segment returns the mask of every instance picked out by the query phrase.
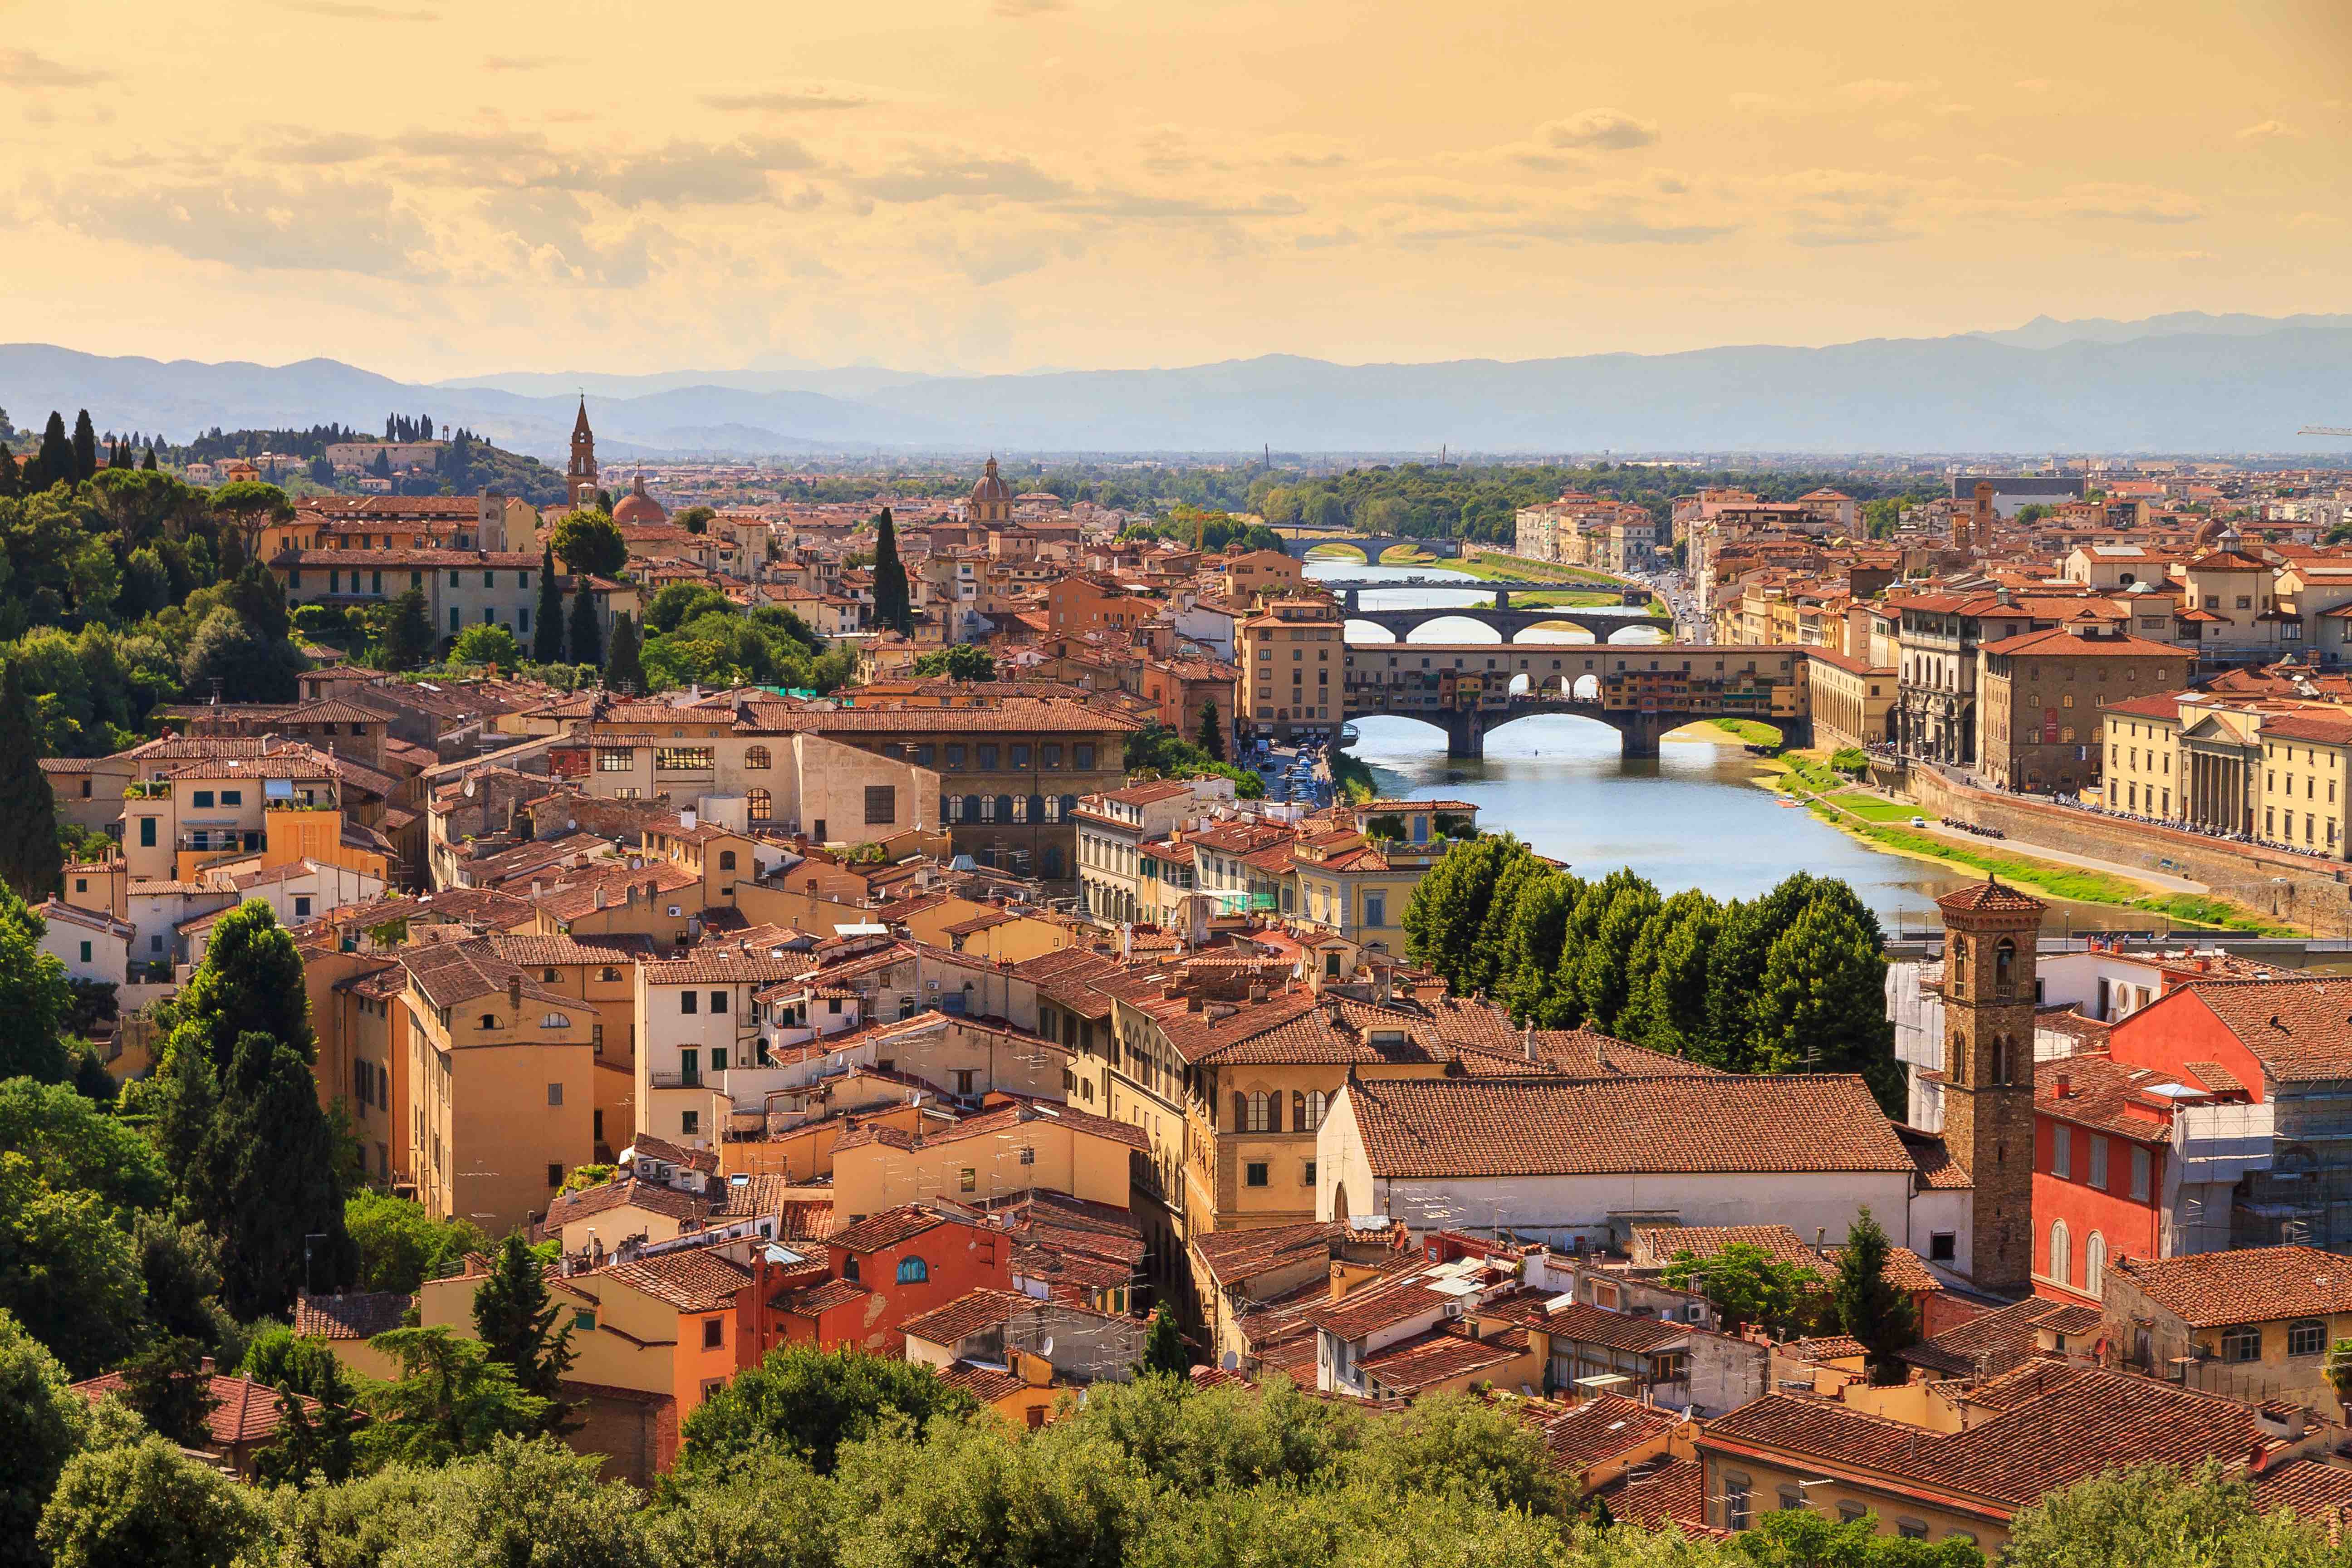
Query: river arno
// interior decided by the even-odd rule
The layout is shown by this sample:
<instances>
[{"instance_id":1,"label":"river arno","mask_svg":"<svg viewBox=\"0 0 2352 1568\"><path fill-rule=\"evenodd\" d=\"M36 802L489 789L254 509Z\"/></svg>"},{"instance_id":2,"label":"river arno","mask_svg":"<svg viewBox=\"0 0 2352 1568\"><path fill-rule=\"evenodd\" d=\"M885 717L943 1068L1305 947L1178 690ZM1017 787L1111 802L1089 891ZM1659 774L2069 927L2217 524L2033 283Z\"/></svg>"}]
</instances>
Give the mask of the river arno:
<instances>
[{"instance_id":1,"label":"river arno","mask_svg":"<svg viewBox=\"0 0 2352 1568\"><path fill-rule=\"evenodd\" d=\"M1868 847L1753 784L1759 764L1739 746L1699 738L1700 731L1666 739L1656 761L1627 761L1615 731L1596 722L1559 715L1521 720L1488 734L1485 760L1448 760L1441 731L1406 719L1360 720L1354 753L1370 765L1383 794L1458 798L1476 805L1484 829L1509 832L1591 878L1627 865L1668 893L1694 886L1725 899L1754 897L1797 870L1844 879L1877 911L1888 932L1933 925L1932 899L1969 880L1960 873ZM2092 905L2064 904L2052 910L2051 930L2142 929L2161 918ZM1309 575L1356 579L1457 576L1471 588L1475 579L1435 570L1367 567L1350 561L1315 561ZM1365 607L1436 607L1474 601L1463 589L1400 589L1366 595ZM1438 622L1418 630L1415 641L1495 641L1493 633L1471 622ZM1376 629L1358 625L1350 637L1377 641ZM1568 640L1538 632L1522 640Z\"/></svg>"}]
</instances>

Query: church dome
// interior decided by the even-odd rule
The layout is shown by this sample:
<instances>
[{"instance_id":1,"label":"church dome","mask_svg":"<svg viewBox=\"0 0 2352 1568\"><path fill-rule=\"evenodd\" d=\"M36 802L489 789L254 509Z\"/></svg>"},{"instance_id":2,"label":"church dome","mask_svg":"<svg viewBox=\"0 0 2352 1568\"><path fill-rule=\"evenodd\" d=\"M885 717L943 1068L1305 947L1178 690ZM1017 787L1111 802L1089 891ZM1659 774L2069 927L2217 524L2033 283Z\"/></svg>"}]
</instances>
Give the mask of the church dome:
<instances>
[{"instance_id":1,"label":"church dome","mask_svg":"<svg viewBox=\"0 0 2352 1568\"><path fill-rule=\"evenodd\" d=\"M1000 476L996 459L992 457L986 461L982 477L975 485L970 499L976 504L985 502L1009 503L1013 499L1009 487Z\"/></svg>"},{"instance_id":2,"label":"church dome","mask_svg":"<svg viewBox=\"0 0 2352 1568\"><path fill-rule=\"evenodd\" d=\"M615 522L623 524L648 524L664 522L668 518L666 510L647 493L641 471L635 476L630 493L623 498L614 509L613 516Z\"/></svg>"}]
</instances>

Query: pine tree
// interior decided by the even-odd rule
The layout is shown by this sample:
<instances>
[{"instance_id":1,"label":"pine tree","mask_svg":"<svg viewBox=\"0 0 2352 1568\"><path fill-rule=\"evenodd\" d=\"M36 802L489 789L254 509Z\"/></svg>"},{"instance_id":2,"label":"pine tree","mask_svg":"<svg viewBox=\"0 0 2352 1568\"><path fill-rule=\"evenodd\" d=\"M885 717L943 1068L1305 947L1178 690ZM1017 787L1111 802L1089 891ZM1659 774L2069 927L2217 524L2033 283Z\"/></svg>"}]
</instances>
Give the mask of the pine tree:
<instances>
[{"instance_id":1,"label":"pine tree","mask_svg":"<svg viewBox=\"0 0 2352 1568\"><path fill-rule=\"evenodd\" d=\"M77 482L92 478L98 470L97 437L88 409L79 411L72 437L73 468L72 478Z\"/></svg>"},{"instance_id":2,"label":"pine tree","mask_svg":"<svg viewBox=\"0 0 2352 1568\"><path fill-rule=\"evenodd\" d=\"M1862 1207L1838 1256L1838 1274L1832 1287L1832 1300L1841 1328L1864 1345L1871 1384L1884 1385L1906 1382L1909 1369L1899 1354L1918 1341L1918 1318L1910 1297L1885 1276L1891 1243L1866 1205Z\"/></svg>"},{"instance_id":3,"label":"pine tree","mask_svg":"<svg viewBox=\"0 0 2352 1568\"><path fill-rule=\"evenodd\" d=\"M564 1407L561 1401L562 1378L574 1359L568 1325L559 1331L555 1327L560 1310L548 1292L538 1262L519 1232L508 1235L493 1261L491 1273L476 1291L473 1312L478 1337L488 1349L490 1359L509 1368L522 1392L549 1402L549 1432L561 1430Z\"/></svg>"},{"instance_id":4,"label":"pine tree","mask_svg":"<svg viewBox=\"0 0 2352 1568\"><path fill-rule=\"evenodd\" d=\"M124 1401L158 1434L183 1447L200 1447L208 1437L208 1417L218 1402L212 1394L210 1378L204 1369L204 1346L193 1338L170 1336L155 1340L121 1371Z\"/></svg>"},{"instance_id":5,"label":"pine tree","mask_svg":"<svg viewBox=\"0 0 2352 1568\"><path fill-rule=\"evenodd\" d=\"M1616 889L1601 912L1591 940L1584 945L1576 974L1579 1002L1591 1026L1604 1033L1617 1034L1621 1016L1626 1010L1632 975L1630 960L1643 932L1662 905L1654 886L1636 876Z\"/></svg>"},{"instance_id":6,"label":"pine tree","mask_svg":"<svg viewBox=\"0 0 2352 1568\"><path fill-rule=\"evenodd\" d=\"M351 1475L354 1463L352 1437L359 1423L350 1406L354 1395L337 1370L330 1378L331 1393L321 1395L315 1415L306 1405L301 1395L290 1387L279 1386L279 1432L275 1441L254 1456L255 1479L266 1486L298 1484L315 1474L330 1483L340 1483Z\"/></svg>"},{"instance_id":7,"label":"pine tree","mask_svg":"<svg viewBox=\"0 0 2352 1568\"><path fill-rule=\"evenodd\" d=\"M14 497L20 493L21 477L19 467L5 443L0 443L0 499Z\"/></svg>"},{"instance_id":8,"label":"pine tree","mask_svg":"<svg viewBox=\"0 0 2352 1568\"><path fill-rule=\"evenodd\" d=\"M1196 744L1213 760L1221 763L1226 760L1225 742L1223 724L1220 721L1215 702L1212 700L1203 701L1201 712Z\"/></svg>"},{"instance_id":9,"label":"pine tree","mask_svg":"<svg viewBox=\"0 0 2352 1568\"><path fill-rule=\"evenodd\" d=\"M1456 992L1465 994L1475 987L1466 981L1484 971L1476 952L1499 873L1507 866L1529 854L1525 846L1508 834L1484 837L1454 847L1421 879L1402 917L1411 960L1445 977Z\"/></svg>"},{"instance_id":10,"label":"pine tree","mask_svg":"<svg viewBox=\"0 0 2352 1568\"><path fill-rule=\"evenodd\" d=\"M543 664L562 662L563 652L563 607L551 544L543 547L537 604L534 613L531 651L534 661Z\"/></svg>"},{"instance_id":11,"label":"pine tree","mask_svg":"<svg viewBox=\"0 0 2352 1568\"><path fill-rule=\"evenodd\" d=\"M1470 990L1499 995L1510 976L1503 965L1507 936L1519 901L1529 887L1549 874L1551 869L1529 852L1507 860L1497 871L1479 931L1470 946L1470 960L1461 983Z\"/></svg>"},{"instance_id":12,"label":"pine tree","mask_svg":"<svg viewBox=\"0 0 2352 1568\"><path fill-rule=\"evenodd\" d=\"M8 660L0 679L0 879L28 903L37 903L61 890L63 858L58 837L54 795L37 764L41 750L35 709L16 660Z\"/></svg>"},{"instance_id":13,"label":"pine tree","mask_svg":"<svg viewBox=\"0 0 2352 1568\"><path fill-rule=\"evenodd\" d=\"M632 617L616 615L609 657L604 673L604 684L610 690L641 693L646 690L646 678L641 662L640 641Z\"/></svg>"},{"instance_id":14,"label":"pine tree","mask_svg":"<svg viewBox=\"0 0 2352 1568\"><path fill-rule=\"evenodd\" d=\"M1173 1315L1166 1302L1160 1302L1154 1310L1147 1329L1147 1335L1138 1369L1143 1374L1183 1378L1189 1375L1191 1357Z\"/></svg>"},{"instance_id":15,"label":"pine tree","mask_svg":"<svg viewBox=\"0 0 2352 1568\"><path fill-rule=\"evenodd\" d=\"M1565 872L1552 871L1526 884L1516 901L1498 966L1501 975L1498 996L1515 1021L1527 1026L1545 1009L1569 918L1585 886L1583 880Z\"/></svg>"},{"instance_id":16,"label":"pine tree","mask_svg":"<svg viewBox=\"0 0 2352 1568\"><path fill-rule=\"evenodd\" d=\"M604 663L602 642L595 602L588 578L583 575L578 581L570 616L569 630L569 655L571 663L600 668Z\"/></svg>"},{"instance_id":17,"label":"pine tree","mask_svg":"<svg viewBox=\"0 0 2352 1568\"><path fill-rule=\"evenodd\" d=\"M229 1070L221 1075L217 1110L191 1169L184 1173L184 1195L195 1215L221 1238L222 1301L238 1319L286 1314L298 1289L331 1290L355 1273L356 1253L343 1223L346 1185L342 1141L320 1107L310 1055L293 1044L254 1030L237 1038Z\"/></svg>"},{"instance_id":18,"label":"pine tree","mask_svg":"<svg viewBox=\"0 0 2352 1568\"><path fill-rule=\"evenodd\" d=\"M1724 915L1721 906L1704 891L1693 889L1674 894L1646 924L1629 959L1629 996L1618 1026L1622 1037L1654 1049L1716 1064L1719 1058L1706 1027L1707 960Z\"/></svg>"},{"instance_id":19,"label":"pine tree","mask_svg":"<svg viewBox=\"0 0 2352 1568\"><path fill-rule=\"evenodd\" d=\"M894 520L890 509L885 506L876 518L877 540L873 570L876 622L902 635L911 635L913 624L911 600L907 574L898 550Z\"/></svg>"}]
</instances>

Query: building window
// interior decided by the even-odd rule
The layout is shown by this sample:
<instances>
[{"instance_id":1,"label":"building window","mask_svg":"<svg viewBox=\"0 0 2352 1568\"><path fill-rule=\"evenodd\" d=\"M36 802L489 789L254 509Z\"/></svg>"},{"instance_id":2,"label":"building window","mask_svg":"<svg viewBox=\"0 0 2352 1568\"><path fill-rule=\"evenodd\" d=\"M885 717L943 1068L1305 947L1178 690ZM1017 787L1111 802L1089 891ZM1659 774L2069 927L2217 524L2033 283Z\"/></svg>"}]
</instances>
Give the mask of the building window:
<instances>
[{"instance_id":1,"label":"building window","mask_svg":"<svg viewBox=\"0 0 2352 1568\"><path fill-rule=\"evenodd\" d=\"M633 770L635 755L634 750L620 748L606 748L596 751L597 771L611 773L625 773Z\"/></svg>"},{"instance_id":2,"label":"building window","mask_svg":"<svg viewBox=\"0 0 2352 1568\"><path fill-rule=\"evenodd\" d=\"M1743 1531L1749 1528L1752 1521L1750 1482L1745 1476L1727 1477L1724 1496L1724 1524L1726 1529L1734 1532Z\"/></svg>"},{"instance_id":3,"label":"building window","mask_svg":"<svg viewBox=\"0 0 2352 1568\"><path fill-rule=\"evenodd\" d=\"M1301 1167L1301 1185L1309 1188L1316 1186L1318 1180L1318 1165L1315 1160L1303 1161Z\"/></svg>"},{"instance_id":4,"label":"building window","mask_svg":"<svg viewBox=\"0 0 2352 1568\"><path fill-rule=\"evenodd\" d=\"M2092 1187L2103 1191L2106 1189L2108 1182L2108 1142L2103 1135L2093 1134L2090 1138L2088 1183Z\"/></svg>"},{"instance_id":5,"label":"building window","mask_svg":"<svg viewBox=\"0 0 2352 1568\"><path fill-rule=\"evenodd\" d=\"M1776 1489L1780 1511L1800 1511L1806 1508L1802 1489L1793 1484L1783 1484Z\"/></svg>"},{"instance_id":6,"label":"building window","mask_svg":"<svg viewBox=\"0 0 2352 1568\"><path fill-rule=\"evenodd\" d=\"M705 1349L720 1349L724 1342L724 1319L718 1317L704 1319L702 1325L702 1344Z\"/></svg>"},{"instance_id":7,"label":"building window","mask_svg":"<svg viewBox=\"0 0 2352 1568\"><path fill-rule=\"evenodd\" d=\"M688 1136L698 1135L699 1126L699 1116L698 1110L686 1110L681 1113L680 1121L681 1133Z\"/></svg>"},{"instance_id":8,"label":"building window","mask_svg":"<svg viewBox=\"0 0 2352 1568\"><path fill-rule=\"evenodd\" d=\"M655 763L656 772L688 772L708 771L713 766L714 750L709 747L664 746L656 748Z\"/></svg>"},{"instance_id":9,"label":"building window","mask_svg":"<svg viewBox=\"0 0 2352 1568\"><path fill-rule=\"evenodd\" d=\"M2289 1325L2287 1339L2287 1354L2297 1357L2318 1355L2325 1350L2326 1343L2326 1323L2315 1320L2302 1320Z\"/></svg>"},{"instance_id":10,"label":"building window","mask_svg":"<svg viewBox=\"0 0 2352 1568\"><path fill-rule=\"evenodd\" d=\"M2104 1273L2106 1247L2103 1235L2095 1231L2086 1240L2084 1287L2086 1292L2095 1298L2103 1295Z\"/></svg>"},{"instance_id":11,"label":"building window","mask_svg":"<svg viewBox=\"0 0 2352 1568\"><path fill-rule=\"evenodd\" d=\"M1328 1105L1325 1092L1319 1089L1307 1092L1298 1109L1297 1131L1318 1131Z\"/></svg>"},{"instance_id":12,"label":"building window","mask_svg":"<svg viewBox=\"0 0 2352 1568\"><path fill-rule=\"evenodd\" d=\"M976 1168L965 1167L959 1171L959 1191L966 1193L976 1192Z\"/></svg>"},{"instance_id":13,"label":"building window","mask_svg":"<svg viewBox=\"0 0 2352 1568\"><path fill-rule=\"evenodd\" d=\"M2260 1359L2261 1332L2259 1324L2242 1324L2224 1328L2220 1338L2220 1357L2226 1363L2249 1363Z\"/></svg>"},{"instance_id":14,"label":"building window","mask_svg":"<svg viewBox=\"0 0 2352 1568\"><path fill-rule=\"evenodd\" d=\"M680 1011L682 1015L696 1015L698 1011L698 994L690 989L680 993Z\"/></svg>"},{"instance_id":15,"label":"building window","mask_svg":"<svg viewBox=\"0 0 2352 1568\"><path fill-rule=\"evenodd\" d=\"M1265 1188L1270 1184L1269 1164L1265 1162L1251 1162L1244 1164L1245 1184L1253 1188Z\"/></svg>"},{"instance_id":16,"label":"building window","mask_svg":"<svg viewBox=\"0 0 2352 1568\"><path fill-rule=\"evenodd\" d=\"M868 826L888 826L896 823L895 785L868 785L864 790L865 823Z\"/></svg>"},{"instance_id":17,"label":"building window","mask_svg":"<svg viewBox=\"0 0 2352 1568\"><path fill-rule=\"evenodd\" d=\"M564 1086L560 1082L551 1082L547 1085L547 1104L551 1107L561 1107L564 1104L563 1090Z\"/></svg>"},{"instance_id":18,"label":"building window","mask_svg":"<svg viewBox=\"0 0 2352 1568\"><path fill-rule=\"evenodd\" d=\"M1244 1131L1255 1133L1264 1133L1270 1130L1270 1102L1268 1095L1262 1091L1253 1091L1247 1097Z\"/></svg>"},{"instance_id":19,"label":"building window","mask_svg":"<svg viewBox=\"0 0 2352 1568\"><path fill-rule=\"evenodd\" d=\"M928 1281L928 1266L925 1259L918 1256L910 1256L900 1260L897 1266L896 1276L897 1282L900 1284L923 1283Z\"/></svg>"},{"instance_id":20,"label":"building window","mask_svg":"<svg viewBox=\"0 0 2352 1568\"><path fill-rule=\"evenodd\" d=\"M2134 1202L2144 1203L2149 1201L2152 1177L2152 1156L2147 1149L2134 1146L2131 1155L2131 1184L2130 1197Z\"/></svg>"},{"instance_id":21,"label":"building window","mask_svg":"<svg viewBox=\"0 0 2352 1568\"><path fill-rule=\"evenodd\" d=\"M750 820L756 822L771 821L773 817L772 794L766 789L755 788L748 793L748 812Z\"/></svg>"},{"instance_id":22,"label":"building window","mask_svg":"<svg viewBox=\"0 0 2352 1568\"><path fill-rule=\"evenodd\" d=\"M709 994L709 1013L714 1016L727 1014L730 1010L729 1000L729 993L723 990L713 990Z\"/></svg>"},{"instance_id":23,"label":"building window","mask_svg":"<svg viewBox=\"0 0 2352 1568\"><path fill-rule=\"evenodd\" d=\"M560 1163L551 1162L546 1164L546 1184L551 1188L560 1187L563 1178L563 1168Z\"/></svg>"},{"instance_id":24,"label":"building window","mask_svg":"<svg viewBox=\"0 0 2352 1568\"><path fill-rule=\"evenodd\" d=\"M2053 1128L2052 1160L2052 1174L2062 1180L2069 1180L2072 1176L2072 1130L2061 1124Z\"/></svg>"},{"instance_id":25,"label":"building window","mask_svg":"<svg viewBox=\"0 0 2352 1568\"><path fill-rule=\"evenodd\" d=\"M748 770L766 770L772 767L771 752L765 746L752 746L744 752L743 767Z\"/></svg>"},{"instance_id":26,"label":"building window","mask_svg":"<svg viewBox=\"0 0 2352 1568\"><path fill-rule=\"evenodd\" d=\"M2053 1221L2049 1235L2049 1255L2047 1269L2049 1276L2053 1281L2062 1285L2069 1283L2071 1276L2071 1239L2069 1230L2063 1220Z\"/></svg>"},{"instance_id":27,"label":"building window","mask_svg":"<svg viewBox=\"0 0 2352 1568\"><path fill-rule=\"evenodd\" d=\"M1914 1519L1899 1519L1895 1521L1898 1536L1905 1539L1925 1541L1929 1533L1927 1525L1923 1521Z\"/></svg>"}]
</instances>

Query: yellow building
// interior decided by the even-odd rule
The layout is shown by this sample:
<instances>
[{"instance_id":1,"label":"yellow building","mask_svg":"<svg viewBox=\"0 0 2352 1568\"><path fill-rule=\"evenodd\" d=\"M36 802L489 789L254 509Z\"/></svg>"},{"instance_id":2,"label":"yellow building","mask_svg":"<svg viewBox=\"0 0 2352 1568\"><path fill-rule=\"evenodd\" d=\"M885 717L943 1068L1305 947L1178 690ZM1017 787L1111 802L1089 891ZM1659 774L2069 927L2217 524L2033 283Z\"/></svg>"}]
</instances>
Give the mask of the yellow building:
<instances>
[{"instance_id":1,"label":"yellow building","mask_svg":"<svg viewBox=\"0 0 2352 1568\"><path fill-rule=\"evenodd\" d=\"M2109 809L2165 821L2245 833L2263 843L2318 852L2337 859L2352 858L2352 835L2346 834L2344 794L2352 782L2352 716L2333 706L2268 700L2229 701L2183 692L2112 704L2101 711L2105 761L2105 802Z\"/></svg>"},{"instance_id":2,"label":"yellow building","mask_svg":"<svg viewBox=\"0 0 2352 1568\"><path fill-rule=\"evenodd\" d=\"M1457 839L1475 836L1476 806L1454 800L1404 801L1379 800L1353 807L1356 826L1303 837L1290 847L1298 918L1375 952L1401 953L1404 949L1403 913L1419 881Z\"/></svg>"},{"instance_id":3,"label":"yellow building","mask_svg":"<svg viewBox=\"0 0 2352 1568\"><path fill-rule=\"evenodd\" d=\"M1299 594L1271 599L1263 614L1244 621L1238 630L1241 675L1240 728L1244 733L1286 742L1299 736L1322 737L1336 734L1343 717L1345 654L1340 602L1328 595Z\"/></svg>"},{"instance_id":4,"label":"yellow building","mask_svg":"<svg viewBox=\"0 0 2352 1568\"><path fill-rule=\"evenodd\" d=\"M207 868L234 865L242 869L267 869L307 858L394 881L394 860L388 839L342 816L340 779L326 759L303 748L288 747L259 757L202 760L170 768L162 777L128 785L121 806L125 863L133 880L196 881Z\"/></svg>"},{"instance_id":5,"label":"yellow building","mask_svg":"<svg viewBox=\"0 0 2352 1568\"><path fill-rule=\"evenodd\" d=\"M1874 666L1867 659L1824 647L1813 647L1807 652L1807 674L1815 746L1830 751L1891 742L1895 738L1893 721L1899 673L1893 666Z\"/></svg>"},{"instance_id":6,"label":"yellow building","mask_svg":"<svg viewBox=\"0 0 2352 1568\"><path fill-rule=\"evenodd\" d=\"M841 1136L832 1148L834 1205L837 1218L848 1224L885 1210L928 1198L982 1204L1040 1189L1125 1209L1132 1185L1131 1155L1149 1147L1137 1128L1069 1108L1016 1100L958 1121L940 1114L915 1134L869 1121Z\"/></svg>"},{"instance_id":7,"label":"yellow building","mask_svg":"<svg viewBox=\"0 0 2352 1568\"><path fill-rule=\"evenodd\" d=\"M411 1163L418 1199L436 1218L468 1218L494 1237L521 1226L545 1212L569 1171L593 1157L595 1005L550 990L482 941L403 949L407 984L399 998L408 1013Z\"/></svg>"}]
</instances>

